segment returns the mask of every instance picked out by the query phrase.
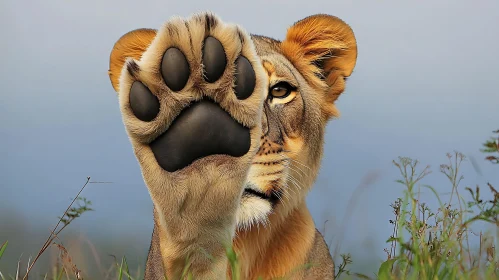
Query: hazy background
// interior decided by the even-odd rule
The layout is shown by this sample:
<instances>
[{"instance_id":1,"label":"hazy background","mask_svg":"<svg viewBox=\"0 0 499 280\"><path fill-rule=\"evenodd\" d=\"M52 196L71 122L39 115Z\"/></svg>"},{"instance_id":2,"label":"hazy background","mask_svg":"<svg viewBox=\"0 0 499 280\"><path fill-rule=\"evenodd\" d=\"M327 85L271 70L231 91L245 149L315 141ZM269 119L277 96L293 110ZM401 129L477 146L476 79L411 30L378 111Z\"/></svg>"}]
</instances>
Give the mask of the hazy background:
<instances>
[{"instance_id":1,"label":"hazy background","mask_svg":"<svg viewBox=\"0 0 499 280\"><path fill-rule=\"evenodd\" d=\"M499 1L492 1L373 1L226 1L67 1L1 0L0 5L0 51L2 55L0 73L0 243L8 239L10 243L0 267L3 273L13 273L15 263L21 255L25 264L29 255L35 255L57 220L89 175L93 180L114 182L106 185L89 185L82 195L91 200L96 211L85 214L70 226L62 241L76 257L77 265L90 274L105 270L112 260L107 254L114 254L120 259L125 253L131 266L144 265L152 228L152 205L122 123L116 95L107 76L109 54L116 40L124 33L142 27L157 28L172 15L188 16L194 12L210 10L218 14L223 20L240 24L252 33L283 39L288 26L298 20L315 13L326 13L338 16L351 25L358 41L358 62L345 93L337 102L343 116L328 125L323 167L313 190L308 197L309 206L318 227L333 247L341 242L341 253L351 252L358 271L371 273L385 256L383 249L392 229L388 221L392 216L390 205L404 190L393 181L400 175L391 162L398 156L411 156L433 166L434 173L425 180L443 194L451 190L444 175L438 173L438 166L446 161L445 153L455 149L476 158L484 176L477 175L469 161L462 166L465 177L462 187L499 181L498 169L483 161L484 155L477 150L492 131L499 128L499 54ZM362 192L353 193L364 176L373 172L379 174L378 180ZM91 249L93 245L103 267L98 269ZM48 271L41 263L38 271ZM353 204L349 206L349 200L354 195ZM350 220L343 224L345 214ZM90 260L78 256L90 256Z\"/></svg>"}]
</instances>

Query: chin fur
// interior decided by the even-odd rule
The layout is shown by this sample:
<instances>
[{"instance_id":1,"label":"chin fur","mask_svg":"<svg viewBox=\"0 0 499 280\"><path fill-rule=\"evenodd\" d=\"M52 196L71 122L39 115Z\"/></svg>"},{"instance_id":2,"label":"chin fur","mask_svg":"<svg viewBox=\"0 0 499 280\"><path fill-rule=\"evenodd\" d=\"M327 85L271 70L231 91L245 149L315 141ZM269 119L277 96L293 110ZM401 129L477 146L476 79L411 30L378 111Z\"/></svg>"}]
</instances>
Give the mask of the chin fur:
<instances>
[{"instance_id":1,"label":"chin fur","mask_svg":"<svg viewBox=\"0 0 499 280\"><path fill-rule=\"evenodd\" d=\"M272 205L269 201L254 196L248 195L244 195L241 199L241 204L238 210L237 217L237 230L249 230L253 226L258 224L262 224L266 225L268 222L268 215L273 211Z\"/></svg>"}]
</instances>

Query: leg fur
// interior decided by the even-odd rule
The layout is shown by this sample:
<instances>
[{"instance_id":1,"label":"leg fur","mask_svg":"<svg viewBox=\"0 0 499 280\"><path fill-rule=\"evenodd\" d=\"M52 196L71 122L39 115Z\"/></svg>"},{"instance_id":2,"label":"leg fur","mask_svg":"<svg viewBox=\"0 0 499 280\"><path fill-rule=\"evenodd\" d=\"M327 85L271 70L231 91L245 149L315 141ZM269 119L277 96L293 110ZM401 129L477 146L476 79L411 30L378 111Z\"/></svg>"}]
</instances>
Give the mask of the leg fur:
<instances>
[{"instance_id":1,"label":"leg fur","mask_svg":"<svg viewBox=\"0 0 499 280\"><path fill-rule=\"evenodd\" d=\"M307 270L305 274L305 279L309 280L322 279L333 280L335 275L335 270L334 263L332 258L328 247L323 237L318 230L316 230L314 244L308 258L308 263L313 266Z\"/></svg>"}]
</instances>

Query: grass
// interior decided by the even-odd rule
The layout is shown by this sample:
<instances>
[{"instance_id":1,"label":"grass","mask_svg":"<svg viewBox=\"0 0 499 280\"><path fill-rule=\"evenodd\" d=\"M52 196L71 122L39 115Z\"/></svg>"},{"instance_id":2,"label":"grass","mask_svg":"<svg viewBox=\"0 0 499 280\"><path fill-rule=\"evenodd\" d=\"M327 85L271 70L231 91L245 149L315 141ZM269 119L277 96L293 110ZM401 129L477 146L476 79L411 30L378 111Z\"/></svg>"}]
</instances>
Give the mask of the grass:
<instances>
[{"instance_id":1,"label":"grass","mask_svg":"<svg viewBox=\"0 0 499 280\"><path fill-rule=\"evenodd\" d=\"M465 156L458 152L447 154L447 162L439 167L439 172L449 180L451 191L449 199L444 201L432 186L422 183L431 172L430 166L421 167L418 161L403 156L392 162L400 173L400 179L396 181L404 190L401 196L390 205L393 211L393 218L389 219L389 223L392 227L392 235L387 239L386 258L380 265L379 269L371 276L355 273L349 270L353 260L348 253L341 255L342 261L336 266L336 278L345 279L428 279L499 279L499 251L495 244L499 238L499 193L490 182L483 189L478 185L472 188L460 186L462 181L461 166L466 160ZM18 262L16 274L5 276L0 272L0 280L27 280L30 272L39 258L51 246L56 247L60 254L50 273L43 274L42 279L83 279L80 271L74 263L68 251L57 235L85 212L92 211L91 202L80 196L86 185L92 183L89 176L84 185L63 214L34 259L28 262L26 272L23 276ZM122 257L120 262L114 255L113 273L105 279L132 280L141 279L142 271L138 268L136 274L132 277L126 258ZM487 154L485 160L499 167L499 137L486 141L481 151ZM421 200L421 189L432 192L439 203L433 207ZM235 252L229 247L226 252L232 271L238 271L238 261ZM476 222L491 226L492 231L475 233L472 227ZM0 262L8 250L8 240L0 245ZM185 279L193 279L187 265L184 271ZM488 192L491 199L483 199L483 192ZM241 279L238 273L233 273L233 280ZM296 270L308 268L312 264L306 264ZM470 195L471 200L466 201L464 194ZM470 246L475 240L479 247ZM499 135L499 130L493 132Z\"/></svg>"},{"instance_id":2,"label":"grass","mask_svg":"<svg viewBox=\"0 0 499 280\"><path fill-rule=\"evenodd\" d=\"M459 184L462 178L459 172L460 165L465 158L461 153L447 154L449 164L440 165L440 172L447 176L452 186L450 198L447 202L440 198L435 189L427 185L417 185L429 172L428 168L417 170L418 161L407 158L401 158L393 163L400 171L403 179L396 181L406 187L404 197L398 199L391 205L394 215L394 219L390 221L393 226L393 234L388 240L390 247L386 249L387 259L380 267L377 275L378 279L499 279L499 263L495 253L495 246L490 242L493 238L480 232L480 246L476 253L470 245L471 224L480 220L492 223L496 226L496 234L498 234L499 196L496 190L489 184L490 189L495 199L488 201L482 200L479 194L480 187L476 186L476 191L467 188L473 196L473 200L465 204L459 191ZM438 208L435 212L427 205L419 200L421 187L431 190L439 202Z\"/></svg>"},{"instance_id":3,"label":"grass","mask_svg":"<svg viewBox=\"0 0 499 280\"><path fill-rule=\"evenodd\" d=\"M499 257L498 250L495 244L499 238L499 193L490 182L484 190L491 194L492 199L483 199L481 189L478 185L473 188L467 187L463 190L471 195L471 201L465 202L460 184L463 178L460 172L461 165L466 159L464 155L458 152L447 154L447 163L441 165L439 171L449 179L451 187L451 193L448 201L443 200L432 186L421 183L426 176L431 173L429 166L421 168L417 160L401 157L392 163L400 172L401 179L395 181L404 186L403 197L397 199L391 206L394 216L389 222L393 227L393 233L387 240L389 247L385 249L388 258L380 265L374 279L499 279ZM499 145L499 138L493 138L484 144L483 152L489 154L485 159L494 164L498 164ZM337 270L337 276L345 275L360 278L373 279L365 275L353 274L346 267L352 262L348 255L343 255L343 260ZM436 211L432 210L429 205L420 200L421 188L432 191L438 202ZM481 230L478 234L473 232L472 225L478 222L483 222L493 227L492 232L484 233ZM470 246L470 241L473 237L477 238L479 245L477 249Z\"/></svg>"}]
</instances>

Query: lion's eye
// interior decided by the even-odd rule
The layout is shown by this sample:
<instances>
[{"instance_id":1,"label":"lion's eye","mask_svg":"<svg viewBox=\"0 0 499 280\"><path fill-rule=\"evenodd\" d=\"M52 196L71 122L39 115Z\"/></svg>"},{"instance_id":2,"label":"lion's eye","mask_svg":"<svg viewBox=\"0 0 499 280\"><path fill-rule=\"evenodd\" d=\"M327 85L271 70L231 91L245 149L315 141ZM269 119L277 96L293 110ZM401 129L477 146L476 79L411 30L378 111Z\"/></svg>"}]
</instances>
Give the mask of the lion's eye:
<instances>
[{"instance_id":1,"label":"lion's eye","mask_svg":"<svg viewBox=\"0 0 499 280\"><path fill-rule=\"evenodd\" d=\"M289 84L285 82L279 82L279 83L273 86L270 90L270 94L275 98L284 98L288 96L293 90L293 87Z\"/></svg>"}]
</instances>

